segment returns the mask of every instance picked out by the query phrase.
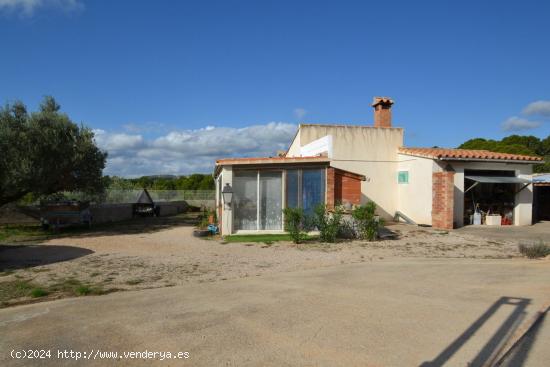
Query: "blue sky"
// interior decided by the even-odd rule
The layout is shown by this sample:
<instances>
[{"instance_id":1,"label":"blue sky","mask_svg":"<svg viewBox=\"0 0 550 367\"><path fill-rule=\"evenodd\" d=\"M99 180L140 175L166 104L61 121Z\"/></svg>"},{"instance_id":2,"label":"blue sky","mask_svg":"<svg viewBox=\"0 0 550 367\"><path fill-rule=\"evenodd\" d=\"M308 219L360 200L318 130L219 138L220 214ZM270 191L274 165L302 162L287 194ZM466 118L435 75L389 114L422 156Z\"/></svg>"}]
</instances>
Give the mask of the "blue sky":
<instances>
[{"instance_id":1,"label":"blue sky","mask_svg":"<svg viewBox=\"0 0 550 367\"><path fill-rule=\"evenodd\" d=\"M0 33L3 47L0 59L0 102L21 100L34 110L44 95L53 95L73 119L97 130L98 143L111 154L106 173L133 176L141 174L211 172L214 158L230 155L265 155L287 145L299 122L372 124L371 100L376 94L394 97L394 125L405 128L406 146L455 146L472 137L500 138L515 132L543 137L550 135L550 3L543 1L332 1L100 1L72 0L0 0Z\"/></svg>"}]
</instances>

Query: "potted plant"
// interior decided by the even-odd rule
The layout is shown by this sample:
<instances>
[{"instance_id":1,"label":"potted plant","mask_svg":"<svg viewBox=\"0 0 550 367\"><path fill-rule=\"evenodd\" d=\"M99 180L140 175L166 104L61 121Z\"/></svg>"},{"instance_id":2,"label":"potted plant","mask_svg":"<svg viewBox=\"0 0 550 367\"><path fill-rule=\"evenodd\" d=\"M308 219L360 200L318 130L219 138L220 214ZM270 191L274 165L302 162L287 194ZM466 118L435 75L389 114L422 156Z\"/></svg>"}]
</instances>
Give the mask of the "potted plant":
<instances>
[{"instance_id":1,"label":"potted plant","mask_svg":"<svg viewBox=\"0 0 550 367\"><path fill-rule=\"evenodd\" d=\"M193 235L196 237L205 237L210 235L212 231L209 231L208 227L210 223L208 212L205 210L200 217L200 219L197 225L197 229L193 230Z\"/></svg>"}]
</instances>

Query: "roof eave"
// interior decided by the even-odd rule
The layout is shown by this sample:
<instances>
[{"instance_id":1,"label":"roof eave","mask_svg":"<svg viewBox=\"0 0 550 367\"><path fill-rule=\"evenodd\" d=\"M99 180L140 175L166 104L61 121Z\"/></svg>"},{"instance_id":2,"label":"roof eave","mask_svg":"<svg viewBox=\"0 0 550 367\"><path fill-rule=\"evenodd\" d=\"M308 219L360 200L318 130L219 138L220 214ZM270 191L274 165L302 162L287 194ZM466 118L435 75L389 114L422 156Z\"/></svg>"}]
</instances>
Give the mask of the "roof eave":
<instances>
[{"instance_id":1,"label":"roof eave","mask_svg":"<svg viewBox=\"0 0 550 367\"><path fill-rule=\"evenodd\" d=\"M479 158L472 158L450 157L444 157L432 156L415 153L403 151L399 151L398 154L402 154L404 155L428 159L443 161L467 161L490 162L514 163L533 164L542 164L546 162L543 160L527 160L505 159L501 159Z\"/></svg>"},{"instance_id":2,"label":"roof eave","mask_svg":"<svg viewBox=\"0 0 550 367\"><path fill-rule=\"evenodd\" d=\"M444 161L466 161L483 162L506 163L532 164L538 164L545 163L544 161L532 160L525 160L503 159L495 159L473 158L465 158L445 157L436 157L431 159L434 159Z\"/></svg>"}]
</instances>

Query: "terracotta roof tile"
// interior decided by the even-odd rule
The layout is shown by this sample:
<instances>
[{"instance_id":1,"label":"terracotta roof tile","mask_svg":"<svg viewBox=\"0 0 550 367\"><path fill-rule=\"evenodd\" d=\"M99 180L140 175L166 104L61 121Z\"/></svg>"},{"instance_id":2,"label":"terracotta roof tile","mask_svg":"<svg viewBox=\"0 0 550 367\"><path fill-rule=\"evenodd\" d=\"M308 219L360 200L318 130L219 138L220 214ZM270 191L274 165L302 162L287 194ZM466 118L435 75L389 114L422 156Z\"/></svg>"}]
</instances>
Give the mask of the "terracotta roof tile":
<instances>
[{"instance_id":1,"label":"terracotta roof tile","mask_svg":"<svg viewBox=\"0 0 550 367\"><path fill-rule=\"evenodd\" d=\"M399 147L399 153L416 156L435 159L460 159L483 160L495 160L530 161L534 162L543 160L541 157L516 154L503 153L493 152L485 150L454 149L440 148L417 148Z\"/></svg>"},{"instance_id":2,"label":"terracotta roof tile","mask_svg":"<svg viewBox=\"0 0 550 367\"><path fill-rule=\"evenodd\" d=\"M330 159L328 157L320 156L312 156L310 157L271 157L249 158L230 158L220 159L216 161L216 165L231 165L254 164L266 164L289 163L294 163L317 162L330 162Z\"/></svg>"}]
</instances>

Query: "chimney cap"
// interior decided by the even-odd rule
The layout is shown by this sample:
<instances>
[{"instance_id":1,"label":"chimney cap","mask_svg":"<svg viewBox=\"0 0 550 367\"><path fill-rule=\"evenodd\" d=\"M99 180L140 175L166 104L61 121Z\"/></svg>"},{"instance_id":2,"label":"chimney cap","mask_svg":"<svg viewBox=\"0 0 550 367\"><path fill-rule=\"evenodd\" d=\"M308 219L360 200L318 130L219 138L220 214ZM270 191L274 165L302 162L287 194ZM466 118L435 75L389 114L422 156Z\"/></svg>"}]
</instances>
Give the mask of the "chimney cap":
<instances>
[{"instance_id":1,"label":"chimney cap","mask_svg":"<svg viewBox=\"0 0 550 367\"><path fill-rule=\"evenodd\" d=\"M372 107L376 107L377 105L381 105L389 107L394 104L394 101L389 97L377 96L373 98L373 102Z\"/></svg>"}]
</instances>

